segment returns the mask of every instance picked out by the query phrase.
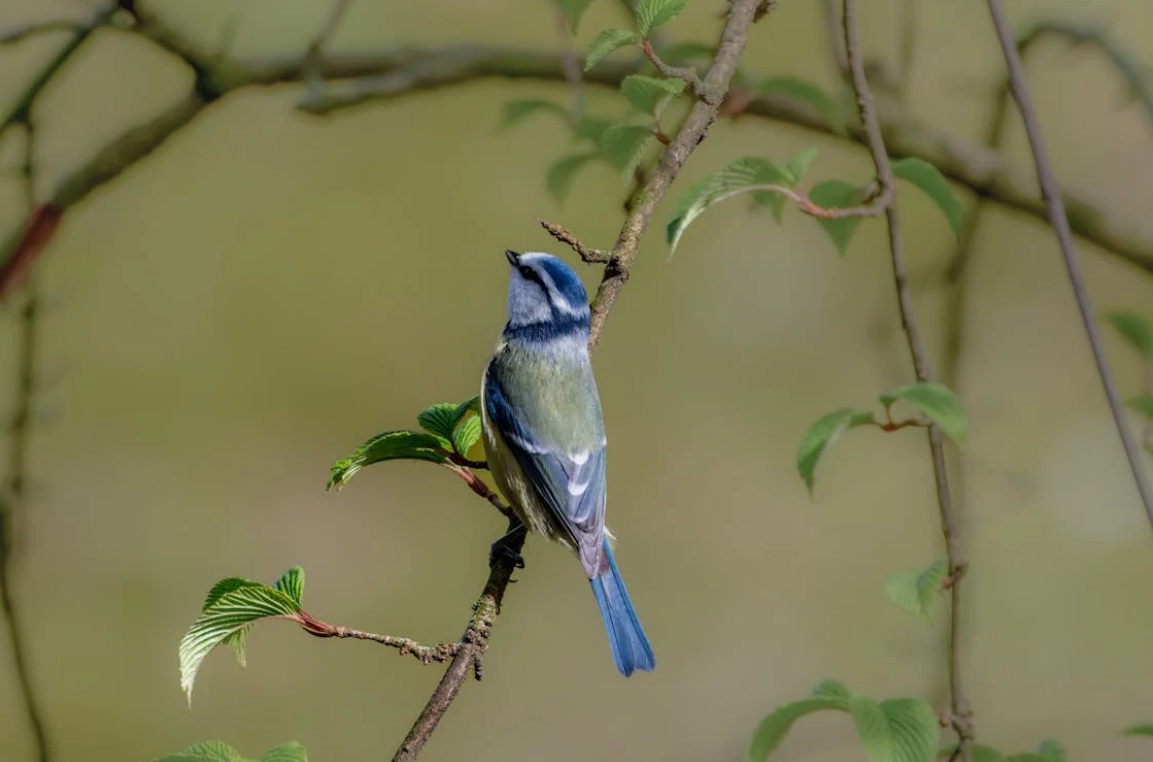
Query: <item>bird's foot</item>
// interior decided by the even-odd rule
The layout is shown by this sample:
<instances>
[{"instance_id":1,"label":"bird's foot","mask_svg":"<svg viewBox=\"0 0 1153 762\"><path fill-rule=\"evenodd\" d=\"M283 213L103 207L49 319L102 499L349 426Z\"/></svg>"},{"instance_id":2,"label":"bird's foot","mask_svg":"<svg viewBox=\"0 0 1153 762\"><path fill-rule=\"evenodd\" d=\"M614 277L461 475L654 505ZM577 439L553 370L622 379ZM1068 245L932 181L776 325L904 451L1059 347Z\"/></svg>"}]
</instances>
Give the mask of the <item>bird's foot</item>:
<instances>
[{"instance_id":1,"label":"bird's foot","mask_svg":"<svg viewBox=\"0 0 1153 762\"><path fill-rule=\"evenodd\" d=\"M489 556L489 564L492 568L501 557L513 560L515 568L524 569L525 563L517 548L521 545L527 530L523 523L518 522L507 533L492 543Z\"/></svg>"}]
</instances>

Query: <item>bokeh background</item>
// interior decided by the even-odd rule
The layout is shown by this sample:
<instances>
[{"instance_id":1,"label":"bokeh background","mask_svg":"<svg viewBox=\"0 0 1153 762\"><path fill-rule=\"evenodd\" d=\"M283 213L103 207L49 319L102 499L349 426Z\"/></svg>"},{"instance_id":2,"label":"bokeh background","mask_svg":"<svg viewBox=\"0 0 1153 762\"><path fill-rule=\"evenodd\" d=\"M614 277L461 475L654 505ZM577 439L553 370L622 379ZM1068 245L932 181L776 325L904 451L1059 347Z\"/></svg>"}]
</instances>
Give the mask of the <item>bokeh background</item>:
<instances>
[{"instance_id":1,"label":"bokeh background","mask_svg":"<svg viewBox=\"0 0 1153 762\"><path fill-rule=\"evenodd\" d=\"M28 501L19 519L14 584L57 762L149 760L193 742L220 737L250 755L295 738L320 762L391 755L441 673L366 643L310 639L286 623L258 626L244 670L225 652L209 657L190 709L178 686L176 647L210 585L229 574L271 581L293 563L307 569L306 608L332 622L434 642L457 637L483 581L488 546L505 524L449 474L423 463L370 467L339 496L322 491L330 463L379 430L409 426L424 405L471 396L504 318L505 247L570 255L535 226L538 216L564 223L593 245L610 246L622 219L623 179L603 164L585 169L563 209L544 192L543 173L570 140L548 117L499 131L502 103L520 97L568 98L564 85L485 80L317 118L298 112L299 86L243 90L214 105L157 152L71 211L36 272L46 299ZM760 717L830 676L873 696L918 695L944 707L944 632L894 607L882 589L890 571L922 567L943 553L926 449L919 433L853 432L821 464L813 500L794 471L795 446L812 419L911 380L879 222L866 223L843 259L812 221L790 212L782 228L737 200L714 208L693 225L671 262L660 232L680 191L718 165L748 153L783 159L810 145L821 149L810 178L867 179L871 166L862 148L754 117L717 123L662 207L595 359L610 438L610 523L620 538L618 558L660 661L657 672L624 681L615 673L593 601L573 559L535 539L496 630L483 684L468 684L425 752L425 759L739 760ZM967 684L982 741L1011 752L1056 736L1077 760L1138 759L1150 745L1119 730L1153 718L1153 544L1103 400L1051 233L1034 219L992 207L976 241L958 386L971 414L971 441L956 483L970 558L963 622ZM1059 43L1040 45L1027 62L1060 179L1152 233L1153 131L1100 57ZM130 34L106 31L91 40L37 106L39 196L102 145L184 94L191 78L184 65ZM976 142L995 102L1002 64L983 3L922 3L909 108L927 123ZM546 0L357 2L330 45L347 50L469 41L556 50L555 12ZM233 23L232 56L303 52L330 8L317 0L156 0L148 6L209 46ZM753 32L745 68L760 75L792 74L835 86L818 2L786 2ZM946 302L941 280L953 243L940 212L905 186L900 195L919 315L939 363ZM1043 17L1103 24L1147 65L1153 10L1145 0L1017 2L1010 9L1018 24ZM1081 242L1080 251L1096 307L1153 310L1153 278ZM803 720L778 753L778 759L862 760L849 719L829 714ZM0 759L32 759L6 641L0 644ZM9 101L63 40L50 35L0 50L0 101ZM873 0L863 11L868 55L896 66L902 2ZM82 0L5 0L0 25L91 13ZM714 40L722 3L697 0L669 32L677 39ZM17 313L0 311L0 405L13 405ZM1139 360L1110 332L1107 349L1125 396L1138 392ZM577 43L625 19L617 4L599 0L585 18ZM3 228L23 223L18 183L4 179ZM611 117L626 111L614 92L591 87L588 108ZM1025 169L1028 146L1014 122L1005 149ZM7 167L19 161L19 141L11 137L0 149Z\"/></svg>"}]
</instances>

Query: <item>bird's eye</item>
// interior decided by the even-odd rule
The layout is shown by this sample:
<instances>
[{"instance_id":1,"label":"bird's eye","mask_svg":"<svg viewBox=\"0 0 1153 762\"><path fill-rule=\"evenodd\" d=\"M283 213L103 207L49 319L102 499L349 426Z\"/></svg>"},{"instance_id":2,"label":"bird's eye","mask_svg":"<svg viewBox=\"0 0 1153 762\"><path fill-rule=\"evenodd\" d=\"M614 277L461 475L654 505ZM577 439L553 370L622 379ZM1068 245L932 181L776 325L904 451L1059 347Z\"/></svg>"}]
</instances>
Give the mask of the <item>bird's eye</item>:
<instances>
[{"instance_id":1,"label":"bird's eye","mask_svg":"<svg viewBox=\"0 0 1153 762\"><path fill-rule=\"evenodd\" d=\"M531 268L526 266L522 266L518 268L521 275L526 278L530 278L532 273Z\"/></svg>"}]
</instances>

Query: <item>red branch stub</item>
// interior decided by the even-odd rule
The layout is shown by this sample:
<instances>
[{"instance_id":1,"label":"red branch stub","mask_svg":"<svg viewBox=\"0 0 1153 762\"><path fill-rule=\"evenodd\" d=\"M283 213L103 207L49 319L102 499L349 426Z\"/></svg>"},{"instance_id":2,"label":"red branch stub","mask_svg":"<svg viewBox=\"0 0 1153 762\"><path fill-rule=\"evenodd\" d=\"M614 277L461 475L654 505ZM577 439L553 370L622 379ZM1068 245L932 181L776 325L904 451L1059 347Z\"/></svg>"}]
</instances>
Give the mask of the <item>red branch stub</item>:
<instances>
[{"instance_id":1,"label":"red branch stub","mask_svg":"<svg viewBox=\"0 0 1153 762\"><path fill-rule=\"evenodd\" d=\"M64 210L51 204L43 204L35 208L30 216L23 236L13 251L8 261L0 265L0 301L5 300L19 283L24 279L35 259L43 250L52 238L63 216Z\"/></svg>"}]
</instances>

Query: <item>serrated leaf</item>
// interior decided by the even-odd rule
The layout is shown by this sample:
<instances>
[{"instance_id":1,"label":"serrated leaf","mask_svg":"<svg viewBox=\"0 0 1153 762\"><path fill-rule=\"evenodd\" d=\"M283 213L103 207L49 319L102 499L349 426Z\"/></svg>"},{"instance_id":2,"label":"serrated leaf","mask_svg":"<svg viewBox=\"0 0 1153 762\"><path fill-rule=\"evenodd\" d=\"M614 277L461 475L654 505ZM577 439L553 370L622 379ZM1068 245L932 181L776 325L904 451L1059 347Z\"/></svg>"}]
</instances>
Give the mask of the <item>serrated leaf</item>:
<instances>
[{"instance_id":1,"label":"serrated leaf","mask_svg":"<svg viewBox=\"0 0 1153 762\"><path fill-rule=\"evenodd\" d=\"M840 109L832 98L825 93L822 89L807 81L793 77L774 77L762 81L755 86L756 91L764 93L779 93L802 103L815 110L835 133L841 135L845 134L845 124Z\"/></svg>"},{"instance_id":2,"label":"serrated leaf","mask_svg":"<svg viewBox=\"0 0 1153 762\"><path fill-rule=\"evenodd\" d=\"M604 131L600 140L600 147L612 165L616 168L630 173L640 163L656 141L652 130L649 126L617 124L611 126Z\"/></svg>"},{"instance_id":3,"label":"serrated leaf","mask_svg":"<svg viewBox=\"0 0 1153 762\"><path fill-rule=\"evenodd\" d=\"M192 745L182 750L172 757L162 758L166 760L177 758L199 760L203 762L240 762L243 758L239 751L224 742L217 740L212 740Z\"/></svg>"},{"instance_id":4,"label":"serrated leaf","mask_svg":"<svg viewBox=\"0 0 1153 762\"><path fill-rule=\"evenodd\" d=\"M796 155L786 163L784 169L791 180L791 184L795 185L801 182L815 158L818 152L818 148L809 148Z\"/></svg>"},{"instance_id":5,"label":"serrated leaf","mask_svg":"<svg viewBox=\"0 0 1153 762\"><path fill-rule=\"evenodd\" d=\"M849 701L851 694L845 685L834 679L826 679L813 688L810 694L810 698L816 698L827 699L833 701L838 705L835 708L847 711Z\"/></svg>"},{"instance_id":6,"label":"serrated leaf","mask_svg":"<svg viewBox=\"0 0 1153 762\"><path fill-rule=\"evenodd\" d=\"M471 447L480 439L482 423L478 416L472 416L461 423L454 433L453 441L456 452L466 456Z\"/></svg>"},{"instance_id":7,"label":"serrated leaf","mask_svg":"<svg viewBox=\"0 0 1153 762\"><path fill-rule=\"evenodd\" d=\"M635 11L637 30L641 38L647 38L653 30L671 21L683 11L688 4L688 0L642 0L638 5Z\"/></svg>"},{"instance_id":8,"label":"serrated leaf","mask_svg":"<svg viewBox=\"0 0 1153 762\"><path fill-rule=\"evenodd\" d=\"M458 404L455 413L455 419L457 423L470 411L479 414L479 394L474 396Z\"/></svg>"},{"instance_id":9,"label":"serrated leaf","mask_svg":"<svg viewBox=\"0 0 1153 762\"><path fill-rule=\"evenodd\" d=\"M368 465L386 460L407 459L423 460L438 463L447 463L447 456L438 449L451 446L448 441L429 434L404 430L387 432L374 436L358 448L354 454L338 461L332 466L327 489L342 488L359 470Z\"/></svg>"},{"instance_id":10,"label":"serrated leaf","mask_svg":"<svg viewBox=\"0 0 1153 762\"><path fill-rule=\"evenodd\" d=\"M276 582L274 586L275 588L289 597L301 609L303 605L302 601L305 578L303 569L299 566L293 566L285 572Z\"/></svg>"},{"instance_id":11,"label":"serrated leaf","mask_svg":"<svg viewBox=\"0 0 1153 762\"><path fill-rule=\"evenodd\" d=\"M1037 751L1039 756L1048 762L1068 762L1068 754L1066 749L1062 743L1055 739L1045 739L1038 747Z\"/></svg>"},{"instance_id":12,"label":"serrated leaf","mask_svg":"<svg viewBox=\"0 0 1153 762\"><path fill-rule=\"evenodd\" d=\"M558 5L563 13L571 31L575 34L577 32L581 18L591 4L592 0L557 0Z\"/></svg>"},{"instance_id":13,"label":"serrated leaf","mask_svg":"<svg viewBox=\"0 0 1153 762\"><path fill-rule=\"evenodd\" d=\"M677 78L658 78L640 75L628 75L621 83L620 90L628 102L637 110L646 114L653 114L664 107L669 100L681 94L686 84L684 80Z\"/></svg>"},{"instance_id":14,"label":"serrated leaf","mask_svg":"<svg viewBox=\"0 0 1153 762\"><path fill-rule=\"evenodd\" d=\"M563 107L555 103L539 99L527 99L507 102L504 106L500 128L507 129L523 121L531 115L542 112L553 113L560 116L567 123L569 119L569 115Z\"/></svg>"},{"instance_id":15,"label":"serrated leaf","mask_svg":"<svg viewBox=\"0 0 1153 762\"><path fill-rule=\"evenodd\" d=\"M587 117L578 122L574 129L574 135L577 140L587 140L599 145L600 138L608 127L612 126L613 122L603 119L591 117Z\"/></svg>"},{"instance_id":16,"label":"serrated leaf","mask_svg":"<svg viewBox=\"0 0 1153 762\"><path fill-rule=\"evenodd\" d=\"M1129 735L1148 736L1153 737L1153 723L1144 723L1130 726L1123 731L1125 734Z\"/></svg>"},{"instance_id":17,"label":"serrated leaf","mask_svg":"<svg viewBox=\"0 0 1153 762\"><path fill-rule=\"evenodd\" d=\"M221 580L212 587L206 597L201 610L205 611L225 594L232 592L243 587L262 587L263 583L240 577L230 577Z\"/></svg>"},{"instance_id":18,"label":"serrated leaf","mask_svg":"<svg viewBox=\"0 0 1153 762\"><path fill-rule=\"evenodd\" d=\"M893 400L903 400L915 406L934 423L960 448L964 448L967 436L967 416L961 401L948 387L936 382L920 382L896 388L880 398L883 404L890 406Z\"/></svg>"},{"instance_id":19,"label":"serrated leaf","mask_svg":"<svg viewBox=\"0 0 1153 762\"><path fill-rule=\"evenodd\" d=\"M595 153L585 153L566 156L559 159L550 166L546 174L546 186L551 196L560 204L565 201L578 171L592 159L598 158L599 154Z\"/></svg>"},{"instance_id":20,"label":"serrated leaf","mask_svg":"<svg viewBox=\"0 0 1153 762\"><path fill-rule=\"evenodd\" d=\"M584 70L588 71L608 55L618 49L627 45L640 44L640 39L634 32L618 29L607 29L598 33L591 42L586 57Z\"/></svg>"},{"instance_id":21,"label":"serrated leaf","mask_svg":"<svg viewBox=\"0 0 1153 762\"><path fill-rule=\"evenodd\" d=\"M791 176L767 159L756 157L743 157L726 165L691 186L681 197L666 230L671 256L688 226L708 208L719 202L741 193L751 192L756 201L767 206L777 215L784 202L784 197L775 192L754 190L755 186L772 185L792 185Z\"/></svg>"},{"instance_id":22,"label":"serrated leaf","mask_svg":"<svg viewBox=\"0 0 1153 762\"><path fill-rule=\"evenodd\" d=\"M1104 315L1105 318L1132 347L1136 349L1145 360L1153 362L1153 321L1140 313L1124 311L1114 311Z\"/></svg>"},{"instance_id":23,"label":"serrated leaf","mask_svg":"<svg viewBox=\"0 0 1153 762\"><path fill-rule=\"evenodd\" d=\"M960 203L954 196L947 180L934 165L920 158L910 157L893 162L892 167L894 175L915 185L933 200L944 214L955 236L959 236L964 215L964 211Z\"/></svg>"},{"instance_id":24,"label":"serrated leaf","mask_svg":"<svg viewBox=\"0 0 1153 762\"><path fill-rule=\"evenodd\" d=\"M307 762L307 753L305 747L297 742L293 741L282 744L269 750L262 755L259 762Z\"/></svg>"},{"instance_id":25,"label":"serrated leaf","mask_svg":"<svg viewBox=\"0 0 1153 762\"><path fill-rule=\"evenodd\" d=\"M458 419L456 415L458 405L454 403L437 403L418 413L418 424L427 431L446 440L451 440L453 431Z\"/></svg>"},{"instance_id":26,"label":"serrated leaf","mask_svg":"<svg viewBox=\"0 0 1153 762\"><path fill-rule=\"evenodd\" d=\"M825 415L810 425L803 438L797 454L797 468L810 493L813 489L815 468L823 455L845 431L874 421L873 414L865 411L858 411L851 408L841 408Z\"/></svg>"},{"instance_id":27,"label":"serrated leaf","mask_svg":"<svg viewBox=\"0 0 1153 762\"><path fill-rule=\"evenodd\" d=\"M842 180L828 180L814 186L809 193L810 200L823 208L849 208L861 204L863 193L862 189ZM844 255L855 231L862 221L862 217L847 217L840 219L827 219L817 218L817 222L825 231L833 242L840 254Z\"/></svg>"},{"instance_id":28,"label":"serrated leaf","mask_svg":"<svg viewBox=\"0 0 1153 762\"><path fill-rule=\"evenodd\" d=\"M754 762L760 762L779 747L795 722L802 717L817 711L828 710L846 710L848 702L848 690L836 680L827 680L815 687L808 697L779 707L761 721L754 733L750 745L748 757Z\"/></svg>"},{"instance_id":29,"label":"serrated leaf","mask_svg":"<svg viewBox=\"0 0 1153 762\"><path fill-rule=\"evenodd\" d=\"M931 762L935 757L939 744L940 728L935 714L927 702L919 699L891 699L879 702L864 696L853 696L849 702L848 709L853 718L867 758L872 762Z\"/></svg>"},{"instance_id":30,"label":"serrated leaf","mask_svg":"<svg viewBox=\"0 0 1153 762\"><path fill-rule=\"evenodd\" d=\"M931 606L942 589L942 585L948 573L948 564L946 559L939 559L922 571L901 571L890 574L885 585L886 593L893 602L905 610L931 621Z\"/></svg>"},{"instance_id":31,"label":"serrated leaf","mask_svg":"<svg viewBox=\"0 0 1153 762\"><path fill-rule=\"evenodd\" d=\"M204 610L182 639L179 647L181 686L190 701L196 674L207 655L231 635L263 618L289 616L300 611L301 607L285 593L273 587L261 586L243 586L223 594Z\"/></svg>"}]
</instances>

